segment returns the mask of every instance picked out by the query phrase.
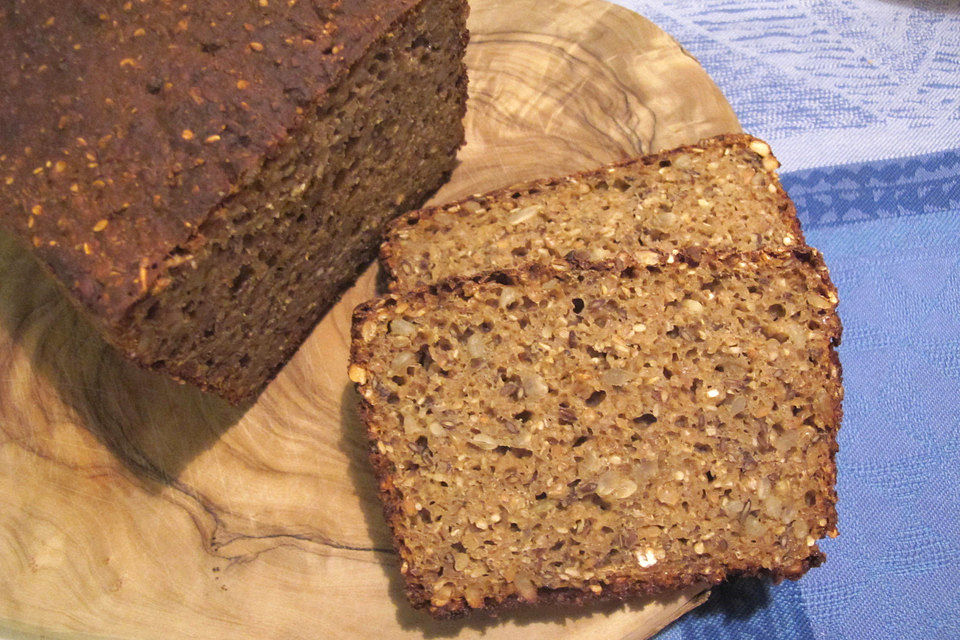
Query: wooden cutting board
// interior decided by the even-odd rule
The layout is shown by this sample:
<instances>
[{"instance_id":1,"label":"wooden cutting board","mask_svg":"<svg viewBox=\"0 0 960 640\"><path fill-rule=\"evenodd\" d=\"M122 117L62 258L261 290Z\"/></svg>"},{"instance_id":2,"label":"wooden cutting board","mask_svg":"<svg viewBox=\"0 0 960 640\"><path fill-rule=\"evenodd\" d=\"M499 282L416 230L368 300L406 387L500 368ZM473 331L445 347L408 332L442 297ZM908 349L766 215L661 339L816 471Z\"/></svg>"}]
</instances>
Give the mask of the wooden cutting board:
<instances>
[{"instance_id":1,"label":"wooden cutting board","mask_svg":"<svg viewBox=\"0 0 960 640\"><path fill-rule=\"evenodd\" d=\"M462 637L515 638L646 638L705 597L695 589L629 605L596 606L582 611L556 608L523 611L501 618L435 622L407 606L367 462L352 389L346 378L350 313L355 304L373 295L375 274L372 267L325 320L254 406L241 410L123 362L76 315L58 291L8 238L0 235L0 637L42 632L45 637L178 638ZM474 0L470 23L468 141L452 179L433 199L437 203L526 178L567 172L740 128L731 108L700 66L676 42L645 19L601 0Z\"/></svg>"}]
</instances>

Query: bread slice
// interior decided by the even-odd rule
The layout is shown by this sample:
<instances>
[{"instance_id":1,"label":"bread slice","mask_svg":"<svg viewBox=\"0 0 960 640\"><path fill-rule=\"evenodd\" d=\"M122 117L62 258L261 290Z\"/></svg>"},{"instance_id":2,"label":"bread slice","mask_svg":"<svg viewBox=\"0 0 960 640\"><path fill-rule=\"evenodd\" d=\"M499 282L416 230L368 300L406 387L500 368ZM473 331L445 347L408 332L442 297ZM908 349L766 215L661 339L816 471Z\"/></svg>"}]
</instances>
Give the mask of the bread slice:
<instances>
[{"instance_id":1,"label":"bread slice","mask_svg":"<svg viewBox=\"0 0 960 640\"><path fill-rule=\"evenodd\" d=\"M576 602L606 598L619 599L744 574L797 578L824 559L816 540L836 534L834 455L842 401L841 373L835 350L841 335L836 293L818 252L807 250L695 256L646 254L643 264L622 260L594 266L564 262L453 280L367 302L354 312L351 379L356 383L372 447L372 459L411 602L441 616L538 600Z\"/></svg>"},{"instance_id":2,"label":"bread slice","mask_svg":"<svg viewBox=\"0 0 960 640\"><path fill-rule=\"evenodd\" d=\"M650 248L668 251L694 246L743 250L802 245L804 241L793 204L782 188L775 170L779 166L767 143L747 135L724 135L687 146L560 178L538 180L450 204L408 213L393 222L381 251L381 262L394 290L401 290L451 277L516 266L519 262L549 260L573 254L582 259L601 260Z\"/></svg>"},{"instance_id":3,"label":"bread slice","mask_svg":"<svg viewBox=\"0 0 960 640\"><path fill-rule=\"evenodd\" d=\"M0 6L0 64L10 72L0 73L0 224L34 254L111 343L140 365L186 380L236 402L256 396L376 253L388 219L419 204L446 179L462 141L467 79L463 58L467 40L465 0L340 0L164 3L77 3L58 0L33 0Z\"/></svg>"}]
</instances>

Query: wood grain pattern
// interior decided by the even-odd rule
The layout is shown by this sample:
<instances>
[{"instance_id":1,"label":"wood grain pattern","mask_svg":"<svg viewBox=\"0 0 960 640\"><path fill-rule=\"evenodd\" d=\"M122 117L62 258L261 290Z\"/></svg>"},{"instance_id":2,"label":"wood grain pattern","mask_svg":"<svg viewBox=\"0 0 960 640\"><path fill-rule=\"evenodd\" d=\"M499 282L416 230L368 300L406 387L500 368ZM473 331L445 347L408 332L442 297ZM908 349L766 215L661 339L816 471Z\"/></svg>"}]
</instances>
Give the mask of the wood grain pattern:
<instances>
[{"instance_id":1,"label":"wood grain pattern","mask_svg":"<svg viewBox=\"0 0 960 640\"><path fill-rule=\"evenodd\" d=\"M584 610L532 609L494 620L434 622L406 605L374 488L346 369L351 308L374 293L375 272L372 267L335 308L255 405L239 409L125 363L81 320L32 260L6 236L0 236L0 629L56 637L174 638L458 637L523 638L644 638L699 602L698 589L627 605L605 605ZM467 144L452 180L433 199L440 202L535 176L562 173L740 128L730 108L703 70L671 38L641 17L599 0L540 2L533 0L477 0L473 5L468 63L471 75Z\"/></svg>"}]
</instances>

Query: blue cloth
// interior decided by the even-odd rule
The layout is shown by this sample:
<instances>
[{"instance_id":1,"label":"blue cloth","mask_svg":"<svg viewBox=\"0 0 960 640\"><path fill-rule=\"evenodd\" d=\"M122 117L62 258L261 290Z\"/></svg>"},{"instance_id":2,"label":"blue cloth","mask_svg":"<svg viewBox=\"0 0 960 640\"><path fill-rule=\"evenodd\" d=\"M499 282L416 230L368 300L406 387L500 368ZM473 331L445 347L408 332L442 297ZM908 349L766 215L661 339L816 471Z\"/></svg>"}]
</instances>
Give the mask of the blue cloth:
<instances>
[{"instance_id":1,"label":"blue cloth","mask_svg":"<svg viewBox=\"0 0 960 640\"><path fill-rule=\"evenodd\" d=\"M960 148L960 4L955 0L705 0L698 2L639 0L617 0L663 27L699 60L730 101L745 130L769 141L786 171L848 163L897 158Z\"/></svg>"},{"instance_id":2,"label":"blue cloth","mask_svg":"<svg viewBox=\"0 0 960 640\"><path fill-rule=\"evenodd\" d=\"M665 28L698 58L728 97L746 131L767 139L783 163L782 180L798 207L808 242L823 251L840 295L844 335L840 351L846 394L838 460L839 538L820 543L829 560L797 582L734 581L717 589L708 604L663 630L658 640L758 638L768 639L960 639L960 283L960 6L955 2L853 0L808 2L655 2L619 0Z\"/></svg>"}]
</instances>

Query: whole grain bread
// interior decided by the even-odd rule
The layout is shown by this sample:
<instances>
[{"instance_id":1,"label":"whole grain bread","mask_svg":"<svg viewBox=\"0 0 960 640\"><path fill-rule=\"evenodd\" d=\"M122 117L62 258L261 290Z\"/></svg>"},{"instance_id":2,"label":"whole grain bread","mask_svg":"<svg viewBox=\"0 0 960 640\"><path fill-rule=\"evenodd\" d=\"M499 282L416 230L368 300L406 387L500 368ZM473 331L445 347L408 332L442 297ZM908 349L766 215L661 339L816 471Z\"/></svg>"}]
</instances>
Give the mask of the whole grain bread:
<instances>
[{"instance_id":1,"label":"whole grain bread","mask_svg":"<svg viewBox=\"0 0 960 640\"><path fill-rule=\"evenodd\" d=\"M572 260L462 278L372 300L355 310L350 375L359 393L362 419L369 433L372 460L411 602L439 617L480 609L491 611L522 602L620 599L695 584L715 584L734 574L796 578L823 560L817 539L836 535L835 454L843 391L836 351L842 329L835 312L837 295L818 252L805 248L779 252L647 254L591 265Z\"/></svg>"},{"instance_id":2,"label":"whole grain bread","mask_svg":"<svg viewBox=\"0 0 960 640\"><path fill-rule=\"evenodd\" d=\"M693 247L751 250L802 245L804 240L793 204L783 190L775 170L780 165L766 143L749 135L716 136L701 142L564 177L542 179L475 196L459 202L408 213L393 222L381 250L381 262L395 291L456 276L512 267L525 262L559 259L571 253L580 259L601 260L650 248L668 251Z\"/></svg>"},{"instance_id":3,"label":"whole grain bread","mask_svg":"<svg viewBox=\"0 0 960 640\"><path fill-rule=\"evenodd\" d=\"M419 203L445 180L462 142L467 80L464 65L466 4L464 0L262 2L213 0L176 2L63 2L59 0L12 0L0 6L0 224L28 247L114 345L141 365L164 371L238 402L258 393L367 262L374 257L386 221Z\"/></svg>"}]
</instances>

